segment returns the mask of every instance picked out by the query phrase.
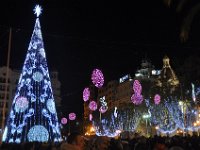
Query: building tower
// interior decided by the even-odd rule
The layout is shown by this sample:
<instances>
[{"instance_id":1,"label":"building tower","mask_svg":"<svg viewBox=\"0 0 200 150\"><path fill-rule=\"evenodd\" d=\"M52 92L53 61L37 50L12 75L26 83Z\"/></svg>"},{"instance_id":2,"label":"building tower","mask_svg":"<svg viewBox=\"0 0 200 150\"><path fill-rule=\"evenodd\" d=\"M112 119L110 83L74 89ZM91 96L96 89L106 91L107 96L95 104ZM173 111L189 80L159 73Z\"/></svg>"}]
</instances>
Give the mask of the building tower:
<instances>
[{"instance_id":1,"label":"building tower","mask_svg":"<svg viewBox=\"0 0 200 150\"><path fill-rule=\"evenodd\" d=\"M3 142L10 143L35 142L33 141L44 142L60 142L61 138L60 130L55 105L48 68L46 58L43 41L41 30L40 22L38 17L41 12L41 8L38 4L35 8L35 13L37 16L34 29L28 49L27 53L19 80L15 95L12 104L10 111L4 131L2 139Z\"/></svg>"},{"instance_id":2,"label":"building tower","mask_svg":"<svg viewBox=\"0 0 200 150\"><path fill-rule=\"evenodd\" d=\"M175 73L171 67L170 64L170 60L166 55L163 59L163 67L159 76L158 75L158 79L156 81L156 86L161 87L164 89L168 89L166 88L170 89L170 93L172 93L179 84L179 81Z\"/></svg>"}]
</instances>

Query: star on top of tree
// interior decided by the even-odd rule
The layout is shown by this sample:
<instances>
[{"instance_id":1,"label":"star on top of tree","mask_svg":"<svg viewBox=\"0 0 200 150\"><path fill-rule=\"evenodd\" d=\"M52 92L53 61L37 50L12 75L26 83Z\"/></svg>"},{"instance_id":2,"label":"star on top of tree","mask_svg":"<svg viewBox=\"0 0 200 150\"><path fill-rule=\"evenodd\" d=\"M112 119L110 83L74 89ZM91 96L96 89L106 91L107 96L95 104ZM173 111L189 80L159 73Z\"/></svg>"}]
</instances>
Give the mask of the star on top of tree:
<instances>
[{"instance_id":1,"label":"star on top of tree","mask_svg":"<svg viewBox=\"0 0 200 150\"><path fill-rule=\"evenodd\" d=\"M39 16L40 15L42 11L42 7L38 5L36 5L34 9L34 15L35 13L38 18Z\"/></svg>"}]
</instances>

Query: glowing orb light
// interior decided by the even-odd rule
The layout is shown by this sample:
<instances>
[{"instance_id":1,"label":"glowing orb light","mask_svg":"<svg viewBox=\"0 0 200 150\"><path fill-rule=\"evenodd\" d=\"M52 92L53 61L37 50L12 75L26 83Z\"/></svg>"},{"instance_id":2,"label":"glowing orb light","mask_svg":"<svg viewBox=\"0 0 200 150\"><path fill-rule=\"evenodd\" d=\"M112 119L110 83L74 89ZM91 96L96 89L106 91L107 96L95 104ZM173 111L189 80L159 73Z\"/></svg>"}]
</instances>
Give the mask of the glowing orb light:
<instances>
[{"instance_id":1,"label":"glowing orb light","mask_svg":"<svg viewBox=\"0 0 200 150\"><path fill-rule=\"evenodd\" d=\"M97 110L97 103L95 101L91 101L89 104L89 109L93 111Z\"/></svg>"},{"instance_id":2,"label":"glowing orb light","mask_svg":"<svg viewBox=\"0 0 200 150\"><path fill-rule=\"evenodd\" d=\"M43 80L43 74L39 72L35 72L33 75L33 79L37 82L39 82Z\"/></svg>"},{"instance_id":3,"label":"glowing orb light","mask_svg":"<svg viewBox=\"0 0 200 150\"><path fill-rule=\"evenodd\" d=\"M139 81L140 80L135 80L133 84L133 89L136 94L141 94L142 90L142 87Z\"/></svg>"},{"instance_id":4,"label":"glowing orb light","mask_svg":"<svg viewBox=\"0 0 200 150\"><path fill-rule=\"evenodd\" d=\"M26 97L21 96L17 98L15 104L15 111L18 112L24 112L28 107L29 103Z\"/></svg>"},{"instance_id":5,"label":"glowing orb light","mask_svg":"<svg viewBox=\"0 0 200 150\"><path fill-rule=\"evenodd\" d=\"M33 141L43 142L47 142L49 138L49 134L47 130L44 126L40 125L36 125L32 127L29 131L27 135L29 143L30 142L35 142Z\"/></svg>"},{"instance_id":6,"label":"glowing orb light","mask_svg":"<svg viewBox=\"0 0 200 150\"><path fill-rule=\"evenodd\" d=\"M138 94L133 94L131 97L131 101L136 105L137 105L141 104L143 100L143 96L139 94L137 95Z\"/></svg>"},{"instance_id":7,"label":"glowing orb light","mask_svg":"<svg viewBox=\"0 0 200 150\"><path fill-rule=\"evenodd\" d=\"M61 122L63 125L67 124L67 118L63 117L61 120Z\"/></svg>"},{"instance_id":8,"label":"glowing orb light","mask_svg":"<svg viewBox=\"0 0 200 150\"><path fill-rule=\"evenodd\" d=\"M69 120L75 120L76 118L76 114L74 113L70 113L69 116Z\"/></svg>"},{"instance_id":9,"label":"glowing orb light","mask_svg":"<svg viewBox=\"0 0 200 150\"><path fill-rule=\"evenodd\" d=\"M102 87L104 83L104 77L102 71L98 69L94 69L91 76L92 83L98 88Z\"/></svg>"},{"instance_id":10,"label":"glowing orb light","mask_svg":"<svg viewBox=\"0 0 200 150\"><path fill-rule=\"evenodd\" d=\"M105 113L108 109L108 107L106 106L101 106L99 109L99 110L101 113Z\"/></svg>"},{"instance_id":11,"label":"glowing orb light","mask_svg":"<svg viewBox=\"0 0 200 150\"><path fill-rule=\"evenodd\" d=\"M90 96L90 92L89 88L85 88L83 92L83 99L84 101L88 101Z\"/></svg>"},{"instance_id":12,"label":"glowing orb light","mask_svg":"<svg viewBox=\"0 0 200 150\"><path fill-rule=\"evenodd\" d=\"M160 102L160 100L161 98L159 94L156 94L154 97L154 102L157 106Z\"/></svg>"}]
</instances>

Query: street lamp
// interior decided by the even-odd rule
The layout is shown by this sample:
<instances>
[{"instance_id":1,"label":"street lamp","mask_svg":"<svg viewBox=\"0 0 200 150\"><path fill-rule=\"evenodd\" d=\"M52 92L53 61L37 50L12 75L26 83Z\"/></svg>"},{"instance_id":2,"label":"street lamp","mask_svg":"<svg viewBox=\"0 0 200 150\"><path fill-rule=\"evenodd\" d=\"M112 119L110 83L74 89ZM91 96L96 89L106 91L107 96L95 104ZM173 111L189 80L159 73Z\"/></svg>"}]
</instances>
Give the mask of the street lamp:
<instances>
[{"instance_id":1,"label":"street lamp","mask_svg":"<svg viewBox=\"0 0 200 150\"><path fill-rule=\"evenodd\" d=\"M148 119L151 117L150 114L145 114L141 117L143 117L144 120L145 118L146 126L146 136L148 136L148 128L147 127L148 123Z\"/></svg>"}]
</instances>

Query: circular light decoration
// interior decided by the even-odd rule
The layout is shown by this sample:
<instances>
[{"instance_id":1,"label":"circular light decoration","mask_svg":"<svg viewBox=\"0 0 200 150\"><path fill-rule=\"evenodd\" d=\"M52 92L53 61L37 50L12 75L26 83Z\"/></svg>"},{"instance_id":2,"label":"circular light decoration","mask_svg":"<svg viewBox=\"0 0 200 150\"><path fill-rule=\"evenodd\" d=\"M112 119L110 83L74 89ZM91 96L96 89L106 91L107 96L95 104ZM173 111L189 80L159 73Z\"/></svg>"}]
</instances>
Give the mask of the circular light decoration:
<instances>
[{"instance_id":1,"label":"circular light decoration","mask_svg":"<svg viewBox=\"0 0 200 150\"><path fill-rule=\"evenodd\" d=\"M90 95L90 91L89 88L85 88L83 92L83 99L85 102L89 100Z\"/></svg>"},{"instance_id":2,"label":"circular light decoration","mask_svg":"<svg viewBox=\"0 0 200 150\"><path fill-rule=\"evenodd\" d=\"M89 120L92 121L93 117L93 115L91 114L89 114Z\"/></svg>"},{"instance_id":3,"label":"circular light decoration","mask_svg":"<svg viewBox=\"0 0 200 150\"><path fill-rule=\"evenodd\" d=\"M99 110L101 113L105 113L108 109L108 106L101 106L99 109Z\"/></svg>"},{"instance_id":4,"label":"circular light decoration","mask_svg":"<svg viewBox=\"0 0 200 150\"><path fill-rule=\"evenodd\" d=\"M141 104L143 100L143 96L139 94L137 95L138 94L133 94L131 97L131 101L136 105L137 105Z\"/></svg>"},{"instance_id":5,"label":"circular light decoration","mask_svg":"<svg viewBox=\"0 0 200 150\"><path fill-rule=\"evenodd\" d=\"M49 138L49 134L47 130L44 126L40 125L36 125L32 127L29 131L27 135L29 143L30 142L35 142L33 141L43 142L47 142Z\"/></svg>"},{"instance_id":6,"label":"circular light decoration","mask_svg":"<svg viewBox=\"0 0 200 150\"><path fill-rule=\"evenodd\" d=\"M16 112L23 112L28 108L29 104L29 103L26 97L20 96L16 99L15 106L16 107L14 107Z\"/></svg>"},{"instance_id":7,"label":"circular light decoration","mask_svg":"<svg viewBox=\"0 0 200 150\"><path fill-rule=\"evenodd\" d=\"M76 118L76 114L74 113L70 113L69 116L69 120L75 120Z\"/></svg>"},{"instance_id":8,"label":"circular light decoration","mask_svg":"<svg viewBox=\"0 0 200 150\"><path fill-rule=\"evenodd\" d=\"M37 82L39 82L43 80L43 74L39 72L35 72L33 75L33 79Z\"/></svg>"},{"instance_id":9,"label":"circular light decoration","mask_svg":"<svg viewBox=\"0 0 200 150\"><path fill-rule=\"evenodd\" d=\"M154 97L154 102L157 106L160 102L160 100L161 98L159 94L156 94Z\"/></svg>"},{"instance_id":10,"label":"circular light decoration","mask_svg":"<svg viewBox=\"0 0 200 150\"><path fill-rule=\"evenodd\" d=\"M91 76L92 83L98 88L102 87L104 83L104 77L102 71L98 69L94 69Z\"/></svg>"},{"instance_id":11,"label":"circular light decoration","mask_svg":"<svg viewBox=\"0 0 200 150\"><path fill-rule=\"evenodd\" d=\"M61 120L61 122L63 125L67 124L67 118L63 117Z\"/></svg>"},{"instance_id":12,"label":"circular light decoration","mask_svg":"<svg viewBox=\"0 0 200 150\"><path fill-rule=\"evenodd\" d=\"M54 114L55 112L56 114L56 111L55 104L53 99L48 99L47 102L47 104L46 104L49 111Z\"/></svg>"},{"instance_id":13,"label":"circular light decoration","mask_svg":"<svg viewBox=\"0 0 200 150\"><path fill-rule=\"evenodd\" d=\"M93 111L95 111L97 108L97 103L95 101L91 101L89 104L89 109Z\"/></svg>"},{"instance_id":14,"label":"circular light decoration","mask_svg":"<svg viewBox=\"0 0 200 150\"><path fill-rule=\"evenodd\" d=\"M133 84L133 89L136 94L141 94L142 90L142 87L139 81L140 80L135 80Z\"/></svg>"}]
</instances>

